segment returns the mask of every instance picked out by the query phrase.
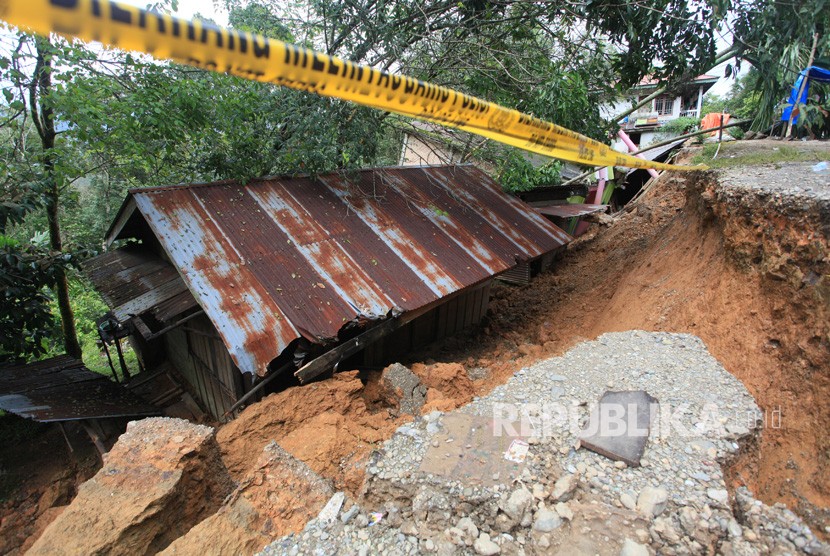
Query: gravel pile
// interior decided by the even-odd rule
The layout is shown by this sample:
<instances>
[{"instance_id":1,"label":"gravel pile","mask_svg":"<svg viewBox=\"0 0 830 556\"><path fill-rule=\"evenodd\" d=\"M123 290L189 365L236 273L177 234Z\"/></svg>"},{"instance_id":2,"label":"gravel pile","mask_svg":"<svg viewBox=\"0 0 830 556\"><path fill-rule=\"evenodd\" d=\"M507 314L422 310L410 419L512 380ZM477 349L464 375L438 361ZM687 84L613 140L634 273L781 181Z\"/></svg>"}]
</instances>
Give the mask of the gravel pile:
<instances>
[{"instance_id":1,"label":"gravel pile","mask_svg":"<svg viewBox=\"0 0 830 556\"><path fill-rule=\"evenodd\" d=\"M697 336L633 331L603 335L595 341L580 344L564 355L521 370L505 384L455 412L444 414L433 412L400 429L370 459L361 507L345 504L337 519L313 519L301 533L283 538L269 546L262 554L416 554L523 554L568 553L613 554L685 554L830 553L795 515L781 507L767 507L742 489L734 500L725 485L722 466L756 434L764 417L744 387L711 356ZM644 390L661 402L640 467L631 468L579 447L578 437L594 404L606 391ZM494 426L513 425L519 435L498 442L474 432L477 426L492 435ZM523 446L527 453L522 464L506 460L504 447L516 439L520 458Z\"/></svg>"}]
</instances>

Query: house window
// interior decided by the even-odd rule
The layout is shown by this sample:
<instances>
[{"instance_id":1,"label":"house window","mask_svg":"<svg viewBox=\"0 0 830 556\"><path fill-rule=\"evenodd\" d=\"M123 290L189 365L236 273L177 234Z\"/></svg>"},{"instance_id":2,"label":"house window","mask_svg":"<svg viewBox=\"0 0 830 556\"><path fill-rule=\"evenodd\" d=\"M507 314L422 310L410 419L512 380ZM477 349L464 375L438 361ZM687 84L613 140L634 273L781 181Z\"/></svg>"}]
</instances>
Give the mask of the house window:
<instances>
[{"instance_id":1,"label":"house window","mask_svg":"<svg viewBox=\"0 0 830 556\"><path fill-rule=\"evenodd\" d=\"M665 95L657 97L654 101L654 109L660 116L665 115L671 115L673 112L674 98Z\"/></svg>"}]
</instances>

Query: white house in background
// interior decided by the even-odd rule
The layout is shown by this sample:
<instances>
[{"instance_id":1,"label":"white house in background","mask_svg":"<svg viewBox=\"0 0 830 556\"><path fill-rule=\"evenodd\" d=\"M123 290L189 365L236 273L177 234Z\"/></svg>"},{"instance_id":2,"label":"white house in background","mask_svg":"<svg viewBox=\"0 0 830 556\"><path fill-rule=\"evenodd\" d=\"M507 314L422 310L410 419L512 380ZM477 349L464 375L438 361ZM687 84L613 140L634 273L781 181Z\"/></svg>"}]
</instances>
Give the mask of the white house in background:
<instances>
[{"instance_id":1,"label":"white house in background","mask_svg":"<svg viewBox=\"0 0 830 556\"><path fill-rule=\"evenodd\" d=\"M622 129L627 133L634 143L642 147L667 138L660 130L667 122L683 117L702 118L701 112L703 96L718 80L718 76L700 75L693 80L677 87L673 91L662 94L620 122ZM602 113L607 119L623 112L634 103L654 93L658 86L656 81L645 79L631 91L631 96L628 100L603 107ZM617 146L615 141L614 147L625 152L624 145Z\"/></svg>"}]
</instances>

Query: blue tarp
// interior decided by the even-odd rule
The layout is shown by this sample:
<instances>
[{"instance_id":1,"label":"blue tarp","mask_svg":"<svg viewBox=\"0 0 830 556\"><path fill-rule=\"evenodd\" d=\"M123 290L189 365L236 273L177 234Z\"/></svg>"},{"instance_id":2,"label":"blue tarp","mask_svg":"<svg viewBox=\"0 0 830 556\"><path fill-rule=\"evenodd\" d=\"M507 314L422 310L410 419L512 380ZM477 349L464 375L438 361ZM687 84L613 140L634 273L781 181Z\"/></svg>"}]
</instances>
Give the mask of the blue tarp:
<instances>
[{"instance_id":1,"label":"blue tarp","mask_svg":"<svg viewBox=\"0 0 830 556\"><path fill-rule=\"evenodd\" d=\"M809 78L802 95L798 102L801 104L805 104L808 97L809 83L811 81L830 83L830 70L815 66L811 66L801 71L793 87L782 116L782 121L789 121L790 116L803 81L809 71ZM798 114L793 119L794 125L798 120Z\"/></svg>"}]
</instances>

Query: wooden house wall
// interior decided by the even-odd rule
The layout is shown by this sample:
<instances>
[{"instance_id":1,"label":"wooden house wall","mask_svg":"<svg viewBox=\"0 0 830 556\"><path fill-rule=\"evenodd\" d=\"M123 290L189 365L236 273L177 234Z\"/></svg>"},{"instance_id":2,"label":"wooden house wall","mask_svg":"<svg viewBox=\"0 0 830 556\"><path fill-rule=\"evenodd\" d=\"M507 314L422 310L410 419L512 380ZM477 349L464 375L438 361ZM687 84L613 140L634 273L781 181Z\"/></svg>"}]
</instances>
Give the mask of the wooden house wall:
<instances>
[{"instance_id":1,"label":"wooden house wall","mask_svg":"<svg viewBox=\"0 0 830 556\"><path fill-rule=\"evenodd\" d=\"M234 363L212 324L205 315L194 319L164 335L165 352L170 361L189 384L190 388L205 410L221 422L227 419L223 416L246 390L242 375ZM398 359L402 356L442 338L450 336L480 321L486 313L489 302L491 281L487 281L450 299L377 342L344 363L371 366L384 366Z\"/></svg>"},{"instance_id":2,"label":"wooden house wall","mask_svg":"<svg viewBox=\"0 0 830 556\"><path fill-rule=\"evenodd\" d=\"M164 335L167 354L170 360L188 382L205 410L219 420L227 420L223 416L243 393L244 389L242 376L207 316L201 316Z\"/></svg>"},{"instance_id":3,"label":"wooden house wall","mask_svg":"<svg viewBox=\"0 0 830 556\"><path fill-rule=\"evenodd\" d=\"M362 364L368 366L383 366L395 361L403 355L461 331L479 322L486 313L489 303L491 280L459 294L414 320L410 323L394 332L384 339L369 346L358 356L362 358Z\"/></svg>"}]
</instances>

